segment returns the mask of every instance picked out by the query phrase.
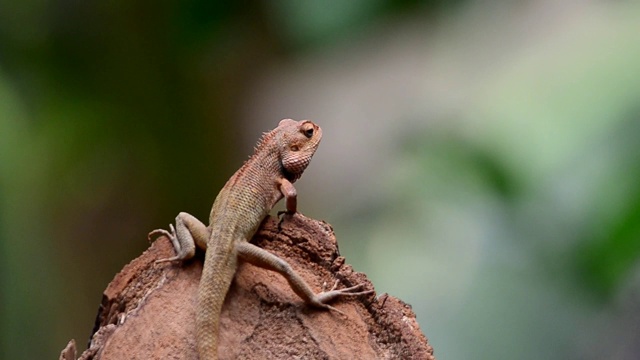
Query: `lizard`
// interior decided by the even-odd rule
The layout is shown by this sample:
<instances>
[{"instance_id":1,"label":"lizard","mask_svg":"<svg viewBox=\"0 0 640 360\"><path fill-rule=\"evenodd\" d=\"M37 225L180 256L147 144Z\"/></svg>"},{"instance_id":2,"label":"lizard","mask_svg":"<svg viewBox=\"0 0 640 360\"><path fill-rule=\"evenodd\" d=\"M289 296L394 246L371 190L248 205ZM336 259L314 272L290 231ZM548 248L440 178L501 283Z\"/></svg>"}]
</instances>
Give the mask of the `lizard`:
<instances>
[{"instance_id":1,"label":"lizard","mask_svg":"<svg viewBox=\"0 0 640 360\"><path fill-rule=\"evenodd\" d=\"M363 284L337 290L338 280L330 290L315 293L303 278L283 259L249 242L276 203L284 198L286 211L280 221L297 213L297 193L293 183L300 178L315 152L322 138L322 129L310 120L282 119L274 130L264 133L255 148L254 153L226 183L215 199L209 217L209 223L207 227L195 217L185 212L179 213L175 219L175 226L169 225L170 230L156 229L149 233L150 242L163 235L169 238L177 255L156 261L156 263L188 260L195 255L196 246L206 251L202 274L198 287L196 311L196 341L200 360L218 359L218 338L220 314L224 300L240 261L245 261L260 267L277 272L284 276L295 293L308 305L343 313L327 303L340 297L370 294L374 290L360 291Z\"/></svg>"}]
</instances>

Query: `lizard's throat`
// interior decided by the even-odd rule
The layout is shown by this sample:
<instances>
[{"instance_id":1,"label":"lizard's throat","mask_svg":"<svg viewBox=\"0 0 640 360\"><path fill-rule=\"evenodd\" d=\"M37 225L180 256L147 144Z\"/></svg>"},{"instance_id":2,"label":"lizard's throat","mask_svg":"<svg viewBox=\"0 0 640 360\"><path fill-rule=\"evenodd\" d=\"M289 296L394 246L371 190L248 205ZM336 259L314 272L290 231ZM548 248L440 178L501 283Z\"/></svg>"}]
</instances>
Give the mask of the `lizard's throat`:
<instances>
[{"instance_id":1,"label":"lizard's throat","mask_svg":"<svg viewBox=\"0 0 640 360\"><path fill-rule=\"evenodd\" d=\"M288 171L281 163L281 172L284 178L291 182L292 183L299 179L302 173L298 174Z\"/></svg>"}]
</instances>

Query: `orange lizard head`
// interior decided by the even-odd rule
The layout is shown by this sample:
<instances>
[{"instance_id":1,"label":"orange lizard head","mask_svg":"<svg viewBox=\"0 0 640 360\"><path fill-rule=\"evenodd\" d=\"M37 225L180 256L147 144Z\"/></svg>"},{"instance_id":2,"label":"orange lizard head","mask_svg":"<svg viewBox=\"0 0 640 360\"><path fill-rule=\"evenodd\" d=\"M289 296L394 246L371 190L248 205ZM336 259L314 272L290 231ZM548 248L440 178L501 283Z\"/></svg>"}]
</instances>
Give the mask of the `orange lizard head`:
<instances>
[{"instance_id":1,"label":"orange lizard head","mask_svg":"<svg viewBox=\"0 0 640 360\"><path fill-rule=\"evenodd\" d=\"M280 148L280 158L283 169L288 180L293 182L299 178L310 162L322 138L322 132L321 128L310 120L305 120L297 121L290 119L283 119L274 131Z\"/></svg>"}]
</instances>

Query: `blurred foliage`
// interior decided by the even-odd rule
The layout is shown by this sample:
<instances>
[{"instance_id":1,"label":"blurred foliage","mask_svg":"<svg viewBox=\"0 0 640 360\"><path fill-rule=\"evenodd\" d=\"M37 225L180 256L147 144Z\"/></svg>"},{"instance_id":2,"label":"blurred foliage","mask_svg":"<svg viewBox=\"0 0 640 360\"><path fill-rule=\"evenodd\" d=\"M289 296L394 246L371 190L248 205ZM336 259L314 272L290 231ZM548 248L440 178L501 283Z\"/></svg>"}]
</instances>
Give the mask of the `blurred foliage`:
<instances>
[{"instance_id":1,"label":"blurred foliage","mask_svg":"<svg viewBox=\"0 0 640 360\"><path fill-rule=\"evenodd\" d=\"M120 268L148 246L143 240L146 231L163 225L184 209L205 220L214 195L245 156L241 123L236 120L249 104L247 93L274 63L286 67L302 56L317 58L327 49L338 49L340 59L348 57L372 31L411 22L431 24L424 67L437 67L422 82L445 80L434 93L395 94L400 98L417 98L409 118L377 119L389 125L388 137L397 136L394 158L367 186L377 185L363 201L341 206L345 218L336 223L343 252L352 254L382 291L397 295L412 304L439 358L600 358L616 353L621 360L637 356L635 327L640 249L640 126L637 100L640 96L638 5L626 3L591 4L599 11L576 11L562 27L546 24L548 3L509 5L505 2L389 0L361 1L136 1L84 2L64 0L0 1L0 358L52 358L73 337L81 347L89 335L103 288ZM497 19L516 22L529 10L536 21L523 42L494 44L481 36L495 36ZM454 87L460 87L455 109L435 115L423 109L447 100ZM320 77L305 86L322 86ZM380 69L392 73L393 62Z\"/></svg>"},{"instance_id":2,"label":"blurred foliage","mask_svg":"<svg viewBox=\"0 0 640 360\"><path fill-rule=\"evenodd\" d=\"M528 33L530 41L507 51L500 44L488 49L479 34L494 29L482 21L464 28L463 36L476 45L470 73L454 67L472 90L461 91L457 105L421 131L407 128L396 163L386 165L380 187L385 194L361 205L359 214L335 226L339 229L349 222L359 223L340 238L368 239L367 243L342 242L344 253L364 253L371 262L366 273L391 294L402 293L420 315L421 323L435 329L430 338L449 358L606 358L637 359L638 275L640 252L640 220L638 216L640 187L640 125L637 100L640 95L640 48L637 4L622 6L594 6L598 10L583 16L541 40ZM465 54L463 49L440 49L445 71ZM468 45L462 40L447 38L455 46ZM418 118L404 123L428 123L428 119ZM486 55L498 49L506 54ZM459 78L450 74L449 82Z\"/></svg>"},{"instance_id":3,"label":"blurred foliage","mask_svg":"<svg viewBox=\"0 0 640 360\"><path fill-rule=\"evenodd\" d=\"M619 159L624 163L618 164L621 174L617 174L612 182L608 182L605 186L618 187L625 187L624 197L617 208L613 210L613 214L609 215L610 220L600 229L593 229L589 240L584 246L578 257L578 267L583 273L587 282L593 290L607 299L615 295L624 284L631 278L640 258L640 181L640 150L638 143L640 132L640 111L630 108L630 115L620 120L619 126L615 126L606 139L615 139L615 146L617 153L613 158Z\"/></svg>"}]
</instances>

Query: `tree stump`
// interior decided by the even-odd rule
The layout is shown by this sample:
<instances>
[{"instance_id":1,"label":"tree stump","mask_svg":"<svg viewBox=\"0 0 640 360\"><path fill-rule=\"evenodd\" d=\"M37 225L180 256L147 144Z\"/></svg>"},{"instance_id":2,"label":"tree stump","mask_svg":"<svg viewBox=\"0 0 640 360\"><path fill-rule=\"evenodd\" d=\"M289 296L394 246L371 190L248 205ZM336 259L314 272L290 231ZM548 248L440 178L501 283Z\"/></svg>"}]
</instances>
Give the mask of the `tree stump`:
<instances>
[{"instance_id":1,"label":"tree stump","mask_svg":"<svg viewBox=\"0 0 640 360\"><path fill-rule=\"evenodd\" d=\"M386 294L377 297L373 294L333 301L332 305L343 311L344 315L328 310L309 307L293 292L284 278L278 274L246 263L241 263L224 303L220 322L219 359L434 359L432 348L421 331L411 307L400 300ZM152 244L149 249L122 269L104 291L89 349L79 359L197 359L195 328L196 299L203 261L201 252L191 261L154 264L155 260L172 256L174 252L168 239L162 236ZM285 259L317 292L332 287L337 279L343 288L364 283L363 291L374 288L365 275L354 271L339 254L335 236L329 224L297 215L283 222L279 229L277 219L267 217L252 240L257 245ZM75 358L71 342L61 354L61 359Z\"/></svg>"}]
</instances>

